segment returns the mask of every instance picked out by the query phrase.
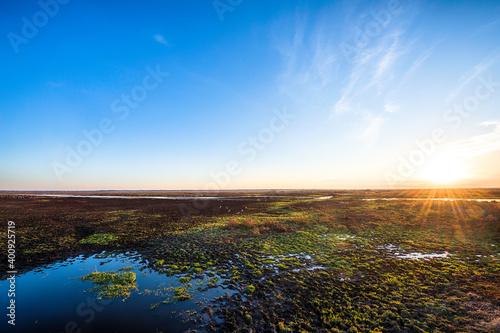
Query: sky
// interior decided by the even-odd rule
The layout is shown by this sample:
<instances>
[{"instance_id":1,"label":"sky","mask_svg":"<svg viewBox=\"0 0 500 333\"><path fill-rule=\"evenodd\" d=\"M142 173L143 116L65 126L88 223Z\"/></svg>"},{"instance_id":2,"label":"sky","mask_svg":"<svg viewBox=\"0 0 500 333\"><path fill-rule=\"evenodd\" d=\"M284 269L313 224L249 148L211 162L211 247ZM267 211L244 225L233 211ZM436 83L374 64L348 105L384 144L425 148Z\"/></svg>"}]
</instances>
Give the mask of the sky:
<instances>
[{"instance_id":1,"label":"sky","mask_svg":"<svg viewBox=\"0 0 500 333\"><path fill-rule=\"evenodd\" d=\"M3 79L0 84L0 190L136 190L305 189L449 187L500 187L500 3L496 1L403 1L323 0L307 1L213 0L121 1L45 0L1 2L0 6L0 72Z\"/></svg>"}]
</instances>

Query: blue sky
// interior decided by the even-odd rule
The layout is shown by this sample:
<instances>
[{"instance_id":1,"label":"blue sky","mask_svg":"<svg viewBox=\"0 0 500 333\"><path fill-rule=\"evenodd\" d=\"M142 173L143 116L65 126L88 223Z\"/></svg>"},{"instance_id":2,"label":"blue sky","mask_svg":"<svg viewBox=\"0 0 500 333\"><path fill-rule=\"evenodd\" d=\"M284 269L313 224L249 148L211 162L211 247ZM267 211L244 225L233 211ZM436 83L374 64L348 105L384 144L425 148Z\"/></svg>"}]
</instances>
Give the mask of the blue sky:
<instances>
[{"instance_id":1,"label":"blue sky","mask_svg":"<svg viewBox=\"0 0 500 333\"><path fill-rule=\"evenodd\" d=\"M500 76L500 4L496 1L244 1L118 1L44 0L0 4L0 27L3 34L0 93L0 189L149 189L302 188L381 188L433 186L500 186Z\"/></svg>"}]
</instances>

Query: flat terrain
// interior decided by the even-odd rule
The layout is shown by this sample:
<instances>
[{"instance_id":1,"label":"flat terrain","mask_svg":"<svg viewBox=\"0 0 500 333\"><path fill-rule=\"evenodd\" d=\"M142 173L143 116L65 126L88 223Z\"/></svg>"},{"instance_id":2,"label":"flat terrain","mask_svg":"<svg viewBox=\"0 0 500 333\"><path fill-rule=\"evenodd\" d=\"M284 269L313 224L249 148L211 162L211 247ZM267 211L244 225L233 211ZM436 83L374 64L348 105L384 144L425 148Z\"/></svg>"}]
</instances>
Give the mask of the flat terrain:
<instances>
[{"instance_id":1,"label":"flat terrain","mask_svg":"<svg viewBox=\"0 0 500 333\"><path fill-rule=\"evenodd\" d=\"M228 292L185 310L182 319L197 331L246 332L466 332L500 332L500 200L500 189L473 189L469 190L341 191L157 192L133 192L64 193L84 195L129 196L134 198L42 197L35 193L0 193L0 216L2 221L16 221L16 264L20 272L27 272L42 266L83 254L135 252L141 256L144 267L179 282L175 288L163 288L157 304L151 304L151 312L187 301L203 289L219 288ZM135 274L125 267L122 272L105 275L101 272L82 278L96 283L127 279L127 286L95 288L92 292L133 301L129 294L146 292L135 280ZM181 199L137 198L155 196L185 197ZM104 293L125 289L128 295ZM193 281L208 281L200 289ZM0 231L1 238L6 240L6 227ZM6 267L7 257L1 256L2 267ZM194 197L220 197L216 199L194 199Z\"/></svg>"}]
</instances>

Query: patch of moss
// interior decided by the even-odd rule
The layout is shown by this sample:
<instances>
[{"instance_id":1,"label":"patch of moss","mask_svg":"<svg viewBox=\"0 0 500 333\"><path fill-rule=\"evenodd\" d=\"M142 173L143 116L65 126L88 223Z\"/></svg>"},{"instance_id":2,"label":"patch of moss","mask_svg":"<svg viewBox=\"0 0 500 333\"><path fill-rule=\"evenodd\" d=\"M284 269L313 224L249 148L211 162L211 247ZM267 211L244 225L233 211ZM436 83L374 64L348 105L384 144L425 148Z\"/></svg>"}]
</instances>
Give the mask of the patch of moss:
<instances>
[{"instance_id":1,"label":"patch of moss","mask_svg":"<svg viewBox=\"0 0 500 333\"><path fill-rule=\"evenodd\" d=\"M183 301L191 299L193 297L186 291L188 290L184 287L179 287L174 289L174 300L177 301Z\"/></svg>"},{"instance_id":2,"label":"patch of moss","mask_svg":"<svg viewBox=\"0 0 500 333\"><path fill-rule=\"evenodd\" d=\"M284 270L288 269L288 266L284 264L278 264L278 268L282 269L280 270Z\"/></svg>"},{"instance_id":3,"label":"patch of moss","mask_svg":"<svg viewBox=\"0 0 500 333\"><path fill-rule=\"evenodd\" d=\"M255 292L256 289L253 285L249 285L245 288L245 292L249 294L251 294L251 293Z\"/></svg>"},{"instance_id":4,"label":"patch of moss","mask_svg":"<svg viewBox=\"0 0 500 333\"><path fill-rule=\"evenodd\" d=\"M80 244L99 245L106 245L117 240L118 236L112 234L98 233L89 236L79 241Z\"/></svg>"},{"instance_id":5,"label":"patch of moss","mask_svg":"<svg viewBox=\"0 0 500 333\"><path fill-rule=\"evenodd\" d=\"M178 280L182 283L186 283L190 282L192 278L189 276L186 276L182 277Z\"/></svg>"},{"instance_id":6,"label":"patch of moss","mask_svg":"<svg viewBox=\"0 0 500 333\"><path fill-rule=\"evenodd\" d=\"M252 276L256 278L257 278L261 277L263 273L261 273L263 272L259 270L255 270L252 272Z\"/></svg>"}]
</instances>

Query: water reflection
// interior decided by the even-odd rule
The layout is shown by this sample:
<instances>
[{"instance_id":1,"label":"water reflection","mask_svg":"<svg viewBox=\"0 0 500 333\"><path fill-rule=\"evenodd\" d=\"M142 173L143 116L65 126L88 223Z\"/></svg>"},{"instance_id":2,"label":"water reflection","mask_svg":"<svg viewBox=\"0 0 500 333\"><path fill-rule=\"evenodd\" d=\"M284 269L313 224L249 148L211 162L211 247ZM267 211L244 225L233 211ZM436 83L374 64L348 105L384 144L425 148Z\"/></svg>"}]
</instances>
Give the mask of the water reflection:
<instances>
[{"instance_id":1,"label":"water reflection","mask_svg":"<svg viewBox=\"0 0 500 333\"><path fill-rule=\"evenodd\" d=\"M146 267L144 260L138 253L110 254L104 253L88 257L80 256L71 258L59 263L44 266L17 276L16 285L16 326L8 325L6 320L2 320L0 326L2 332L80 332L150 332L177 332L186 330L193 326L184 322L179 314L188 310L200 310L196 303L224 295L228 291L220 287L210 289L192 294L193 299L173 304L162 304L165 295L142 292L146 290L156 290L161 286L180 286L179 276L168 277ZM77 278L95 271L115 271L128 266L132 267L132 271L136 273L138 290L132 293L130 297L124 301L120 298L98 302L95 294L86 292L94 286ZM1 293L4 300L1 304L6 304L8 282L4 279L0 284ZM158 307L151 309L152 305L158 303Z\"/></svg>"}]
</instances>

